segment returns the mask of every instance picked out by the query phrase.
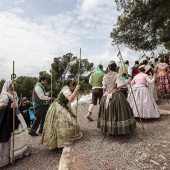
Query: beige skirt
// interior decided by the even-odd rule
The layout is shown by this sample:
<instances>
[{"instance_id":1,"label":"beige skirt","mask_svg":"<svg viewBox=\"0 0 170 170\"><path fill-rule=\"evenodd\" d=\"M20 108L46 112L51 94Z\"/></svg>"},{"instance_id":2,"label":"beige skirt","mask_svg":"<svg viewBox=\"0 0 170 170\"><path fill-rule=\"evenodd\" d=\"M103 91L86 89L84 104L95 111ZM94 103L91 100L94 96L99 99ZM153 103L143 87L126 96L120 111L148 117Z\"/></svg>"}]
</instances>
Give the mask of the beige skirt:
<instances>
[{"instance_id":1,"label":"beige skirt","mask_svg":"<svg viewBox=\"0 0 170 170\"><path fill-rule=\"evenodd\" d=\"M76 140L81 138L82 136L82 132L81 134L80 129L75 117L72 116L67 110L67 109L62 106L57 102L53 102L48 110L44 124L44 126L42 136L42 143L47 146L48 146L49 149L59 148L64 147L71 144L72 143Z\"/></svg>"}]
</instances>

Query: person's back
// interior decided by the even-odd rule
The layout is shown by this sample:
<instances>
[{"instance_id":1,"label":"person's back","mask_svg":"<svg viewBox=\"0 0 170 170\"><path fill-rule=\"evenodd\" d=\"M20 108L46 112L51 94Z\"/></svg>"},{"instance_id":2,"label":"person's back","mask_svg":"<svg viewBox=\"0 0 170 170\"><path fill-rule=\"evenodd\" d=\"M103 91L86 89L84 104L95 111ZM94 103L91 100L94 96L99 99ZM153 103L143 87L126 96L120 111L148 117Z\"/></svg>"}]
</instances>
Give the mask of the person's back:
<instances>
[{"instance_id":1,"label":"person's back","mask_svg":"<svg viewBox=\"0 0 170 170\"><path fill-rule=\"evenodd\" d=\"M97 105L97 101L99 98L99 103L103 95L102 81L105 74L103 70L103 66L100 64L98 67L97 71L96 71L93 73L91 75L89 79L89 82L92 86L92 102L89 107L87 116L85 117L88 119L91 121L92 121L92 118L90 117L92 113L92 111L94 107L94 105Z\"/></svg>"},{"instance_id":2,"label":"person's back","mask_svg":"<svg viewBox=\"0 0 170 170\"><path fill-rule=\"evenodd\" d=\"M144 66L140 66L142 67L139 67L140 73L134 77L134 78L131 82L132 87L128 95L128 101L132 109L135 116L135 117L148 118L156 118L160 117L160 115L158 107L155 101L153 96L147 86L148 82L150 84L155 82L155 78L150 79L148 75L146 73L145 75L145 70ZM136 109L136 106L134 101L135 100L138 108L138 112Z\"/></svg>"},{"instance_id":3,"label":"person's back","mask_svg":"<svg viewBox=\"0 0 170 170\"><path fill-rule=\"evenodd\" d=\"M160 96L161 94L162 98L164 94L166 94L170 93L170 84L169 73L168 75L169 68L168 64L165 63L163 59L160 59L160 62L155 69L155 71L157 79L156 78L157 86Z\"/></svg>"},{"instance_id":4,"label":"person's back","mask_svg":"<svg viewBox=\"0 0 170 170\"><path fill-rule=\"evenodd\" d=\"M131 86L132 85L135 87L140 87L148 85L147 84L147 82L150 83L154 83L155 82L155 78L150 79L148 75L145 73L145 69L144 66L141 66L139 67L140 73L135 76L131 82Z\"/></svg>"},{"instance_id":5,"label":"person's back","mask_svg":"<svg viewBox=\"0 0 170 170\"><path fill-rule=\"evenodd\" d=\"M143 60L143 64L141 65L140 66L140 67L144 67L145 69L145 73L149 76L154 74L154 72L152 68L149 64L148 60Z\"/></svg>"},{"instance_id":6,"label":"person's back","mask_svg":"<svg viewBox=\"0 0 170 170\"><path fill-rule=\"evenodd\" d=\"M132 78L138 74L139 72L139 67L138 69L139 65L139 61L135 61L135 64L132 68Z\"/></svg>"},{"instance_id":7,"label":"person's back","mask_svg":"<svg viewBox=\"0 0 170 170\"><path fill-rule=\"evenodd\" d=\"M165 73L166 71L167 73L168 68L168 64L164 62L163 63L163 59L161 60L160 61L160 62L155 69L156 73L159 74L159 72ZM158 74L158 76L159 76L159 75ZM163 74L163 76L164 76L164 75Z\"/></svg>"},{"instance_id":8,"label":"person's back","mask_svg":"<svg viewBox=\"0 0 170 170\"><path fill-rule=\"evenodd\" d=\"M96 72L92 73L92 88L97 87L102 87L102 83L103 77L105 73L102 71L103 72L98 72L100 73Z\"/></svg>"},{"instance_id":9,"label":"person's back","mask_svg":"<svg viewBox=\"0 0 170 170\"><path fill-rule=\"evenodd\" d=\"M134 84L133 85L137 87L142 86L146 86L147 84L147 80L145 79L149 76L147 74L143 73L139 73L139 74L135 76L132 82L133 83L134 81Z\"/></svg>"},{"instance_id":10,"label":"person's back","mask_svg":"<svg viewBox=\"0 0 170 170\"><path fill-rule=\"evenodd\" d=\"M114 63L109 63L108 66L108 73L104 76L103 81L103 86L104 94L101 100L99 108L97 126L101 131L108 134L108 135L112 135L127 134L132 132L136 127L135 119L132 111L130 106L125 97L119 89L120 88L126 84L124 82L122 86L118 86L119 78L120 78L119 74L115 72L116 70L117 65ZM122 123L122 122L126 122L127 123ZM123 81L126 82L126 81L127 80ZM127 83L129 82L128 80Z\"/></svg>"},{"instance_id":11,"label":"person's back","mask_svg":"<svg viewBox=\"0 0 170 170\"><path fill-rule=\"evenodd\" d=\"M108 93L112 91L116 86L117 85L116 82L119 76L120 75L116 72L109 72L104 76L103 81L103 88L105 88Z\"/></svg>"}]
</instances>

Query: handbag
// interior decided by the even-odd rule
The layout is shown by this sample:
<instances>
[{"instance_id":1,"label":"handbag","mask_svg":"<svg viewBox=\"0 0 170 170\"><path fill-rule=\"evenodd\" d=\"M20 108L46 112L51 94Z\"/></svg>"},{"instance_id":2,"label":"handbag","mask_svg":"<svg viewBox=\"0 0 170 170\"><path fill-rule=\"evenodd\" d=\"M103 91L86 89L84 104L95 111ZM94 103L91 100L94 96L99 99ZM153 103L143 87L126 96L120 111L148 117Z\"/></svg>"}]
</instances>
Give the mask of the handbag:
<instances>
[{"instance_id":1,"label":"handbag","mask_svg":"<svg viewBox=\"0 0 170 170\"><path fill-rule=\"evenodd\" d=\"M34 120L35 118L34 112L33 111L29 109L29 112L30 120Z\"/></svg>"}]
</instances>

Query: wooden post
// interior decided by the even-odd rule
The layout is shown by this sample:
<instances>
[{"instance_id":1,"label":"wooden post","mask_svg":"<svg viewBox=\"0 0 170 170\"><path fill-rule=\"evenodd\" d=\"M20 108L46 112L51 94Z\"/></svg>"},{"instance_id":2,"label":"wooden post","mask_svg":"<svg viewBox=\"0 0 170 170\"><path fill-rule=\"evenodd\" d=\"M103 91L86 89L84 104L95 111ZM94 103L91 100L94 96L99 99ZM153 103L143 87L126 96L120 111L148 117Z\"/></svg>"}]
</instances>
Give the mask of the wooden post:
<instances>
[{"instance_id":1,"label":"wooden post","mask_svg":"<svg viewBox=\"0 0 170 170\"><path fill-rule=\"evenodd\" d=\"M53 89L52 84L53 72L52 66L51 68L51 100L52 98L52 87ZM51 102L52 104L52 99Z\"/></svg>"},{"instance_id":2,"label":"wooden post","mask_svg":"<svg viewBox=\"0 0 170 170\"><path fill-rule=\"evenodd\" d=\"M77 85L81 84L80 83L80 73L81 69L80 71L81 67L81 47L80 50L80 54L79 63L78 72L78 76ZM76 122L75 135L75 140L76 142L77 130L77 124L78 110L78 91L77 94L77 98L76 111Z\"/></svg>"},{"instance_id":3,"label":"wooden post","mask_svg":"<svg viewBox=\"0 0 170 170\"><path fill-rule=\"evenodd\" d=\"M12 166L14 166L14 146L15 142L14 139L15 133L14 135L15 127L15 106L13 109L13 132L12 136L13 136L12 144L13 148L12 153ZM14 89L14 60L13 62L13 73L12 78L13 92L13 102L15 102Z\"/></svg>"},{"instance_id":4,"label":"wooden post","mask_svg":"<svg viewBox=\"0 0 170 170\"><path fill-rule=\"evenodd\" d=\"M139 114L139 112L135 98L131 85L130 84L130 88L134 101L137 111L139 118L141 124L144 131L144 128L141 118ZM123 63L123 67L124 65L124 61L121 53L119 47L117 43L117 46L120 53L121 59ZM125 66L126 70L127 75L128 75L128 71L126 67Z\"/></svg>"}]
</instances>

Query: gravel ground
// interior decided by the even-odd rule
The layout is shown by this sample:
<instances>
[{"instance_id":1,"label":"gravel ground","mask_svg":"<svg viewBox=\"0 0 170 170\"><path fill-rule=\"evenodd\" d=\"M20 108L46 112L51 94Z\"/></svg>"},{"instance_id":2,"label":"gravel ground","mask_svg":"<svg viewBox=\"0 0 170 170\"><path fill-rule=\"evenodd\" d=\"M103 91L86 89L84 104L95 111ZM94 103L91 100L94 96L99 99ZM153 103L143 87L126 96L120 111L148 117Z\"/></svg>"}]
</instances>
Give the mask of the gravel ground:
<instances>
[{"instance_id":1,"label":"gravel ground","mask_svg":"<svg viewBox=\"0 0 170 170\"><path fill-rule=\"evenodd\" d=\"M34 137L30 136L30 141L29 139L31 155L29 157L25 157L19 160L16 160L13 167L10 165L7 166L1 169L5 170L54 170L58 169L59 160L61 156L62 152L62 149L60 149L48 150L44 145L40 144L41 138L41 136L42 135Z\"/></svg>"},{"instance_id":2,"label":"gravel ground","mask_svg":"<svg viewBox=\"0 0 170 170\"><path fill-rule=\"evenodd\" d=\"M88 107L84 107L80 109L79 115L81 130L83 133L84 137L72 145L70 145L70 149L69 154L70 163L68 164L69 170L170 170L170 115L161 115L160 119L155 119L143 120L144 127L145 129L143 131L140 123L137 118L137 128L133 134L116 136L108 136L104 134L98 129L96 128L97 120L97 107L95 110L93 117L94 121L92 123L83 118L86 114Z\"/></svg>"},{"instance_id":3,"label":"gravel ground","mask_svg":"<svg viewBox=\"0 0 170 170\"><path fill-rule=\"evenodd\" d=\"M169 110L170 112L170 99L161 99L163 100L159 100L158 103L160 109L162 109Z\"/></svg>"},{"instance_id":4,"label":"gravel ground","mask_svg":"<svg viewBox=\"0 0 170 170\"><path fill-rule=\"evenodd\" d=\"M69 146L70 150L68 159L70 163L68 164L69 168L68 170L170 170L170 115L161 115L161 118L155 119L143 120L145 130L143 130L138 119L137 122L137 128L133 134L117 136L108 136L104 134L98 129L96 128L97 120L97 106L94 109L93 117L94 121L90 122L84 118L87 112L88 106L85 106L78 109L78 114L81 130L83 134L83 138ZM58 169L59 161L62 153L62 149L49 150L44 146L40 144L41 136L35 137L30 137L30 149L32 153L30 157L26 157L20 160L15 161L15 165L12 169L11 165L1 169L12 170L54 170ZM160 102L160 106L165 109L163 105L164 102ZM166 107L169 108L169 103L165 104Z\"/></svg>"}]
</instances>

